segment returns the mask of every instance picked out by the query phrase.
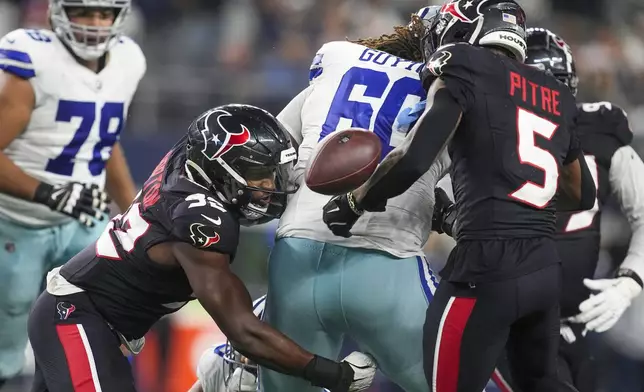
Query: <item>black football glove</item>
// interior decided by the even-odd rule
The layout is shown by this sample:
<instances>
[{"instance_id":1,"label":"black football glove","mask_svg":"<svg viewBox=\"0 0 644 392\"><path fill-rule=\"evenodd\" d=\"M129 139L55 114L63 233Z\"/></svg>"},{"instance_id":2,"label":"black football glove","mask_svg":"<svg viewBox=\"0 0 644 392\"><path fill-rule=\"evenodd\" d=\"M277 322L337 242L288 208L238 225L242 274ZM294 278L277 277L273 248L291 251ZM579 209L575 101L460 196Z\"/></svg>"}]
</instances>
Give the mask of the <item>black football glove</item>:
<instances>
[{"instance_id":1,"label":"black football glove","mask_svg":"<svg viewBox=\"0 0 644 392\"><path fill-rule=\"evenodd\" d=\"M432 220L432 230L440 233L444 233L450 236L453 236L453 228L456 218L456 205L451 200L445 191L439 187L435 187L435 202Z\"/></svg>"},{"instance_id":2,"label":"black football glove","mask_svg":"<svg viewBox=\"0 0 644 392\"><path fill-rule=\"evenodd\" d=\"M109 213L109 209L108 205L110 201L106 193L95 184L87 185L77 182L72 182L65 184L55 186L42 182L35 191L34 201L48 206L53 210L67 215L76 219L84 225L88 227L94 227L94 219L103 220L105 214Z\"/></svg>"},{"instance_id":3,"label":"black football glove","mask_svg":"<svg viewBox=\"0 0 644 392\"><path fill-rule=\"evenodd\" d=\"M335 235L347 238L352 237L350 231L355 223L364 211L358 206L352 193L350 192L343 195L333 197L323 208L323 221L327 226Z\"/></svg>"}]
</instances>

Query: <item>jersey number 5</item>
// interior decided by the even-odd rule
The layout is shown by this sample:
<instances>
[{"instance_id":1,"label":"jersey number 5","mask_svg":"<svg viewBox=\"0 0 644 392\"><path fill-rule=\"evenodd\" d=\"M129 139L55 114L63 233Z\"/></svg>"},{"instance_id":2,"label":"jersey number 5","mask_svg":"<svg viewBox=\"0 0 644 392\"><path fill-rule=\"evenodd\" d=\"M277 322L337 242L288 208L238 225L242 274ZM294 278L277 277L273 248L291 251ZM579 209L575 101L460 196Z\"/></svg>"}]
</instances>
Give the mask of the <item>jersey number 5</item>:
<instances>
[{"instance_id":1,"label":"jersey number 5","mask_svg":"<svg viewBox=\"0 0 644 392\"><path fill-rule=\"evenodd\" d=\"M75 119L79 119L77 128L72 139L58 156L48 160L45 171L66 176L72 176L76 157L92 130L96 121L96 104L92 102L84 102L60 100L56 116L56 122L70 123ZM100 141L95 144L89 164L89 172L94 176L100 175L103 171L106 161L103 157L103 149L113 147L122 128L124 116L124 103L106 102L100 111L99 126Z\"/></svg>"},{"instance_id":2,"label":"jersey number 5","mask_svg":"<svg viewBox=\"0 0 644 392\"><path fill-rule=\"evenodd\" d=\"M546 139L550 140L553 136L558 127L558 125L550 121L524 109L518 107L517 120L518 145L517 147L519 160L521 164L530 165L543 171L544 173L544 181L543 185L536 184L528 180L517 190L509 195L509 196L534 207L539 208L544 208L554 196L557 190L558 182L558 165L556 160L550 152L536 146L535 141L535 136L537 135Z\"/></svg>"}]
</instances>

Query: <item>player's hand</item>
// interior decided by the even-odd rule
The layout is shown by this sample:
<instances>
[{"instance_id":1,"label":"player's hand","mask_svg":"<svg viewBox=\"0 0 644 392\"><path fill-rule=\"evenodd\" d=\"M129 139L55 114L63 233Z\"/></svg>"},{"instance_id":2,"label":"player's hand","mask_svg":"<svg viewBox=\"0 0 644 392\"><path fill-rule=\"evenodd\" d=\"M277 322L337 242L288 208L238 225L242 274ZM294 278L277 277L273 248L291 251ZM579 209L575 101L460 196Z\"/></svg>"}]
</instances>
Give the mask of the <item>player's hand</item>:
<instances>
[{"instance_id":1,"label":"player's hand","mask_svg":"<svg viewBox=\"0 0 644 392\"><path fill-rule=\"evenodd\" d=\"M377 368L375 360L369 355L361 352L354 351L342 360L342 362L347 364L353 369L353 379L348 389L348 392L357 392L366 391L372 383L375 377L376 370Z\"/></svg>"},{"instance_id":2,"label":"player's hand","mask_svg":"<svg viewBox=\"0 0 644 392\"><path fill-rule=\"evenodd\" d=\"M573 330L569 324L565 321L560 322L560 334L563 339L568 343L571 344L575 342L577 338Z\"/></svg>"},{"instance_id":3,"label":"player's hand","mask_svg":"<svg viewBox=\"0 0 644 392\"><path fill-rule=\"evenodd\" d=\"M624 312L630 305L633 299L641 292L642 288L633 278L627 277L620 277L613 279L602 279L596 280L584 279L584 284L591 290L596 291L589 298L580 304L579 308L581 313L576 316L570 318L569 321L579 323L584 323L586 331L594 331L599 333L607 331L615 325Z\"/></svg>"},{"instance_id":4,"label":"player's hand","mask_svg":"<svg viewBox=\"0 0 644 392\"><path fill-rule=\"evenodd\" d=\"M363 210L359 208L352 193L348 193L343 195L333 197L323 208L323 221L327 226L335 235L347 238L351 236L351 232L350 231L357 220L363 214Z\"/></svg>"},{"instance_id":5,"label":"player's hand","mask_svg":"<svg viewBox=\"0 0 644 392\"><path fill-rule=\"evenodd\" d=\"M108 205L110 201L106 193L95 184L87 185L77 182L71 182L66 184L54 186L43 182L37 187L33 201L49 206L52 210L60 212L76 219L87 227L93 227L96 219L100 220L104 219L105 214L109 213L109 209Z\"/></svg>"},{"instance_id":6,"label":"player's hand","mask_svg":"<svg viewBox=\"0 0 644 392\"><path fill-rule=\"evenodd\" d=\"M434 192L435 202L432 220L432 230L441 233L445 233L450 236L452 236L454 222L456 217L455 208L455 203L451 201L445 190L439 187L435 187Z\"/></svg>"}]
</instances>

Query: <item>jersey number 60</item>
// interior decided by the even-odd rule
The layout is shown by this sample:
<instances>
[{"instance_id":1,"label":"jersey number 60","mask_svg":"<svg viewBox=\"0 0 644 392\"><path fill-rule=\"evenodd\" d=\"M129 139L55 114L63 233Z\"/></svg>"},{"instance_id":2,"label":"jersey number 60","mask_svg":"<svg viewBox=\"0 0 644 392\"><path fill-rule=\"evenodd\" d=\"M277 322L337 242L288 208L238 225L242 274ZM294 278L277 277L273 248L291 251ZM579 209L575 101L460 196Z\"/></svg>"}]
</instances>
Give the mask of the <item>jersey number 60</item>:
<instances>
[{"instance_id":1,"label":"jersey number 60","mask_svg":"<svg viewBox=\"0 0 644 392\"><path fill-rule=\"evenodd\" d=\"M354 127L372 130L380 139L382 143L382 158L396 146L392 137L396 120L404 105L410 107L419 102L425 94L419 78L405 77L401 78L391 83L389 75L385 72L359 67L353 67L346 72L341 81L332 103L321 132L320 139L337 130L342 130Z\"/></svg>"}]
</instances>

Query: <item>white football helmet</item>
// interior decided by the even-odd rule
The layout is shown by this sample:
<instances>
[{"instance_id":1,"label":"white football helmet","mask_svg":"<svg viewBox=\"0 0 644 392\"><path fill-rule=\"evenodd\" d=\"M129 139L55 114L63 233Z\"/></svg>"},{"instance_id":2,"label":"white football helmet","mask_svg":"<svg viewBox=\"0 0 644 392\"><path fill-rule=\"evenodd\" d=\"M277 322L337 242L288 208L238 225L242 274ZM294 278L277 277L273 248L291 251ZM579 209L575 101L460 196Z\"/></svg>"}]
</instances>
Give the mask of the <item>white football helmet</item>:
<instances>
[{"instance_id":1,"label":"white football helmet","mask_svg":"<svg viewBox=\"0 0 644 392\"><path fill-rule=\"evenodd\" d=\"M131 0L49 0L49 16L52 27L57 36L80 58L87 60L94 60L100 58L116 44L125 27L124 22L131 9ZM71 7L78 8L109 8L114 10L115 16L113 24L108 27L87 26L71 22L66 10Z\"/></svg>"},{"instance_id":2,"label":"white football helmet","mask_svg":"<svg viewBox=\"0 0 644 392\"><path fill-rule=\"evenodd\" d=\"M255 392L252 386L251 380L256 380L257 376L257 365L251 362L236 351L228 340L222 349L223 366L224 382L228 391L238 391L243 392L250 391ZM265 307L266 296L262 296L253 302L253 313L262 320Z\"/></svg>"}]
</instances>

